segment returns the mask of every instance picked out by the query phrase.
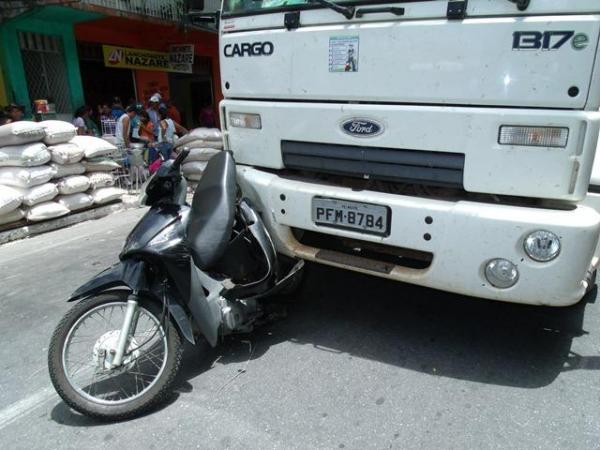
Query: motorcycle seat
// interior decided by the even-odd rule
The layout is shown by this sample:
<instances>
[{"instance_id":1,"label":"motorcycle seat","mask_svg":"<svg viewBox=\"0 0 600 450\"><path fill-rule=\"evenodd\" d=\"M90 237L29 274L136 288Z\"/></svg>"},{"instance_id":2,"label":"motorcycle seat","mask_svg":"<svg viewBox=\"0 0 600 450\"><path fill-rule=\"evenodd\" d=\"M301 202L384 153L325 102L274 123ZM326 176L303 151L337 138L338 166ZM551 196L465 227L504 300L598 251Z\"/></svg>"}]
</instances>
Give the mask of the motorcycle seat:
<instances>
[{"instance_id":1,"label":"motorcycle seat","mask_svg":"<svg viewBox=\"0 0 600 450\"><path fill-rule=\"evenodd\" d=\"M231 154L226 151L222 151L210 159L194 193L186 234L187 243L194 263L200 270L209 270L219 259L224 254L230 239L235 216L236 196L236 184L235 163Z\"/></svg>"}]
</instances>

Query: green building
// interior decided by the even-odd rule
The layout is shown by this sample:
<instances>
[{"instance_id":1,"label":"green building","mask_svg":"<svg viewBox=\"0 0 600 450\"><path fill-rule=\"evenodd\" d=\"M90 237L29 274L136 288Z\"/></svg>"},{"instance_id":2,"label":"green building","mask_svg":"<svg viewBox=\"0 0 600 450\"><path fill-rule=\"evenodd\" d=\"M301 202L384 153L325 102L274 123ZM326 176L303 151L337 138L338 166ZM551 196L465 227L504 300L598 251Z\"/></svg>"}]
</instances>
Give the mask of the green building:
<instances>
[{"instance_id":1,"label":"green building","mask_svg":"<svg viewBox=\"0 0 600 450\"><path fill-rule=\"evenodd\" d=\"M3 70L4 80L0 79L0 89L4 83L4 95L0 94L0 104L12 102L24 105L30 114L33 101L37 99L47 99L55 105L57 117L70 118L75 108L84 103L84 98L73 24L103 17L99 13L59 6L40 6L11 18L5 19L0 23L0 66Z\"/></svg>"}]
</instances>

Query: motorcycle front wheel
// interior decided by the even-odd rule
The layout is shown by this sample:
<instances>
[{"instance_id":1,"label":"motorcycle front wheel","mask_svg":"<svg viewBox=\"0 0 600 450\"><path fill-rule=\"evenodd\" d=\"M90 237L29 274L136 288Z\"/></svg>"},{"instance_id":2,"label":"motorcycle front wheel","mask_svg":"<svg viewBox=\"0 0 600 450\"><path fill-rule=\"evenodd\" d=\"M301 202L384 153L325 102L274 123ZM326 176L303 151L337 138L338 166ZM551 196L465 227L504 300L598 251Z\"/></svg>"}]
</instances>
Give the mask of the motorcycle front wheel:
<instances>
[{"instance_id":1,"label":"motorcycle front wheel","mask_svg":"<svg viewBox=\"0 0 600 450\"><path fill-rule=\"evenodd\" d=\"M110 291L84 300L75 305L63 318L54 332L49 347L48 361L51 380L57 392L69 406L85 415L106 420L122 420L132 418L150 410L166 400L176 379L183 358L183 344L178 330L160 304L150 301L140 301L121 364L115 367L112 361L127 307L128 291Z\"/></svg>"}]
</instances>

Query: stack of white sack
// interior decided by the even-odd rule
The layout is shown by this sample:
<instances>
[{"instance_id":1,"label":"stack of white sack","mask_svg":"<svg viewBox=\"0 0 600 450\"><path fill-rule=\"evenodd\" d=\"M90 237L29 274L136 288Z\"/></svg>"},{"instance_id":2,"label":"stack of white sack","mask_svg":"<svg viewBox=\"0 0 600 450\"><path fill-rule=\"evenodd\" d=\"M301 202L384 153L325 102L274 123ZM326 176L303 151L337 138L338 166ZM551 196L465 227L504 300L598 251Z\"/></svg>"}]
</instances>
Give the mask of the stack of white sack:
<instances>
[{"instance_id":1,"label":"stack of white sack","mask_svg":"<svg viewBox=\"0 0 600 450\"><path fill-rule=\"evenodd\" d=\"M60 191L56 179L72 174L81 173L81 168L76 166L83 156L80 149L67 143L77 135L76 128L68 122L56 120L47 120L39 123L45 128L44 144L48 146L51 160L48 165L51 172L51 181L40 185L23 188L24 206L25 218L29 221L40 221L63 216L71 211L58 202L56 198Z\"/></svg>"},{"instance_id":2,"label":"stack of white sack","mask_svg":"<svg viewBox=\"0 0 600 450\"><path fill-rule=\"evenodd\" d=\"M124 191L113 188L114 178L112 171L120 167L118 163L107 157L118 149L114 145L99 138L88 136L76 136L76 129L72 124L62 121L49 120L38 123L34 122L18 122L0 126L0 225L17 222L24 218L30 221L40 221L62 216L74 211L97 204L102 204L122 198Z\"/></svg>"},{"instance_id":3,"label":"stack of white sack","mask_svg":"<svg viewBox=\"0 0 600 450\"><path fill-rule=\"evenodd\" d=\"M46 125L42 123L28 122L16 122L0 126L0 225L16 222L24 218L37 217L37 213L31 211L49 202L57 207L54 217L66 214L61 206L51 201L58 193L56 186L48 182L53 178L54 170L50 165L51 155L45 142L47 135ZM55 142L50 139L48 142Z\"/></svg>"},{"instance_id":4,"label":"stack of white sack","mask_svg":"<svg viewBox=\"0 0 600 450\"><path fill-rule=\"evenodd\" d=\"M176 149L180 150L187 147L190 151L182 166L182 172L185 178L193 182L200 180L207 164L208 160L223 149L223 139L221 131L215 128L196 128L191 131L177 140Z\"/></svg>"},{"instance_id":5,"label":"stack of white sack","mask_svg":"<svg viewBox=\"0 0 600 450\"><path fill-rule=\"evenodd\" d=\"M82 205L87 203L100 205L121 199L125 192L124 190L114 187L116 180L113 172L121 167L115 160L108 157L118 149L112 143L103 139L86 136L77 136L70 142L74 142L85 150L85 156L82 162L85 169L85 174L89 180L89 189L86 193L87 197L78 196L63 200L71 202L78 202Z\"/></svg>"}]
</instances>

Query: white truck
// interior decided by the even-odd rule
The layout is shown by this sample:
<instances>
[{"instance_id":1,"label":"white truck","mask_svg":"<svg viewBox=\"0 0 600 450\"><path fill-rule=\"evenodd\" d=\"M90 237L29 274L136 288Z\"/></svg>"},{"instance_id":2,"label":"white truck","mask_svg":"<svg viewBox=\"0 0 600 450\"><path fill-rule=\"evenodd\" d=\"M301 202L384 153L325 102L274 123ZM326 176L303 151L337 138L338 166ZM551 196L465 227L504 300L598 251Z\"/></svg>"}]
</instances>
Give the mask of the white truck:
<instances>
[{"instance_id":1,"label":"white truck","mask_svg":"<svg viewBox=\"0 0 600 450\"><path fill-rule=\"evenodd\" d=\"M563 306L577 303L591 286L599 257L600 209L600 175L589 185L600 126L600 0L432 0L410 1L363 0L331 2L326 0L223 0L219 31L222 86L225 98L220 105L226 148L234 153L241 190L261 212L278 250L283 254L359 272L476 297L536 305Z\"/></svg>"}]
</instances>

